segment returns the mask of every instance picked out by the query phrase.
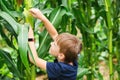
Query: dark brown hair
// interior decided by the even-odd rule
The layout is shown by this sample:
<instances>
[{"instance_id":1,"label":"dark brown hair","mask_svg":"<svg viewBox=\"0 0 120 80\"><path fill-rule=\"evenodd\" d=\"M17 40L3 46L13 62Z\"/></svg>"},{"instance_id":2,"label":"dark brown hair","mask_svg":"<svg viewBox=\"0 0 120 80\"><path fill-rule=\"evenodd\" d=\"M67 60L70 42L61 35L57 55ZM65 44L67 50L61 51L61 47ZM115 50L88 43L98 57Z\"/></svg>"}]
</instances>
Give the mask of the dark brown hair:
<instances>
[{"instance_id":1,"label":"dark brown hair","mask_svg":"<svg viewBox=\"0 0 120 80\"><path fill-rule=\"evenodd\" d=\"M78 55L80 52L82 48L82 44L80 40L75 36L71 34L67 33L61 33L63 34L59 34L56 39L57 43L60 48L60 53L63 53L65 56L64 62L67 63L72 62L76 60L77 60Z\"/></svg>"}]
</instances>

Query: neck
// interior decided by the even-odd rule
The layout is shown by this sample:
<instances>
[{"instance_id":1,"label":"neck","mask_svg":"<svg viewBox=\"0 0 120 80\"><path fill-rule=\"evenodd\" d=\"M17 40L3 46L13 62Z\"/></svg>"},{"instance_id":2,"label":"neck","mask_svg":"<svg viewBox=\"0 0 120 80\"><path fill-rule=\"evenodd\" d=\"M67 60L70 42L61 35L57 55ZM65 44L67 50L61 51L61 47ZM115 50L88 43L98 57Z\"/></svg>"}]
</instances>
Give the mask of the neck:
<instances>
[{"instance_id":1,"label":"neck","mask_svg":"<svg viewBox=\"0 0 120 80\"><path fill-rule=\"evenodd\" d=\"M58 62L64 62L64 60L62 59L58 59L58 56L57 58ZM66 64L73 65L73 62L70 62Z\"/></svg>"},{"instance_id":2,"label":"neck","mask_svg":"<svg viewBox=\"0 0 120 80\"><path fill-rule=\"evenodd\" d=\"M73 62L69 62L71 63L67 63L73 66Z\"/></svg>"}]
</instances>

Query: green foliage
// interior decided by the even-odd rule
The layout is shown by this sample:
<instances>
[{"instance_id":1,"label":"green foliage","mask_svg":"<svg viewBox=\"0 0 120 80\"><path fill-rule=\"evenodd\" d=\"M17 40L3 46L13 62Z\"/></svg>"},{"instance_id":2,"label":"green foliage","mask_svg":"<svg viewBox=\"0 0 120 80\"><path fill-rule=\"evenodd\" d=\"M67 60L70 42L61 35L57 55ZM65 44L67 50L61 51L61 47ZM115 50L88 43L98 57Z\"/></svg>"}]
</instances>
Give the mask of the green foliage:
<instances>
[{"instance_id":1,"label":"green foliage","mask_svg":"<svg viewBox=\"0 0 120 80\"><path fill-rule=\"evenodd\" d=\"M14 30L12 31L15 32L17 35L18 31L18 27L16 21L8 14L6 12L0 11L1 15L0 13L0 16L10 24Z\"/></svg>"},{"instance_id":2,"label":"green foliage","mask_svg":"<svg viewBox=\"0 0 120 80\"><path fill-rule=\"evenodd\" d=\"M33 26L36 42L36 47L39 57L45 59L52 62L53 58L48 54L49 47L52 40L45 29L43 30L38 30L43 28L43 24L39 20L35 19L31 16L29 14L28 10L32 7L39 8L42 12L51 22L55 27L59 33L66 32L68 32L75 35L79 35L82 40L83 44L83 49L80 56L78 61L79 63L78 76L77 80L82 80L84 75L86 75L88 80L93 80L96 78L100 80L104 80L104 78L101 74L98 69L99 68L98 64L101 59L106 62L109 62L110 72L110 76L114 75L114 71L117 71L119 76L120 76L120 48L119 50L120 44L120 4L120 0L115 0L117 1L111 0L58 0L0 0L0 40L2 41L0 44L0 69L5 69L7 73L0 73L0 80L1 79L7 79L11 80L13 78L19 80L34 80L35 78L36 73L43 73L37 68L28 62L27 52L29 49L27 41L28 37L28 26ZM117 63L116 64L112 63L112 58L116 58L117 59ZM10 71L13 74L9 75ZM11 48L13 52L10 51L10 47ZM16 54L17 55L12 55L12 53ZM5 44L3 45L3 39ZM77 32L81 32L81 34L79 33ZM82 33L82 37L80 36ZM32 72L32 74L29 73ZM104 52L104 57L103 55Z\"/></svg>"},{"instance_id":3,"label":"green foliage","mask_svg":"<svg viewBox=\"0 0 120 80\"><path fill-rule=\"evenodd\" d=\"M89 69L82 68L78 68L78 72L79 71L77 75L78 76L77 79L79 79L83 77L84 75L89 73Z\"/></svg>"},{"instance_id":4,"label":"green foliage","mask_svg":"<svg viewBox=\"0 0 120 80\"><path fill-rule=\"evenodd\" d=\"M113 51L113 47L112 49L114 43L112 38L114 33L112 33L113 29L116 29L114 26L114 25L117 25L112 23L115 21L112 21L115 17L111 15L115 15L114 13L110 13L115 10L117 9L115 8L111 8L112 2L114 6L118 7L118 5L116 5L116 2L108 0L103 0L106 2L98 1L94 1L86 0L88 1L81 0L77 0L77 3L74 3L72 7L73 12L76 19L76 24L81 31L83 39L84 50L84 54L85 58L83 59L84 61L84 66L89 68L90 67L91 67L90 74L87 74L88 80L92 80L94 79L92 74L96 74L94 70L97 70L97 67L100 55L102 54L98 54L102 52L107 51L109 56L108 58L109 58L110 77L111 80L114 78L112 76L113 72L112 66L113 66L112 60L113 56L116 56ZM118 9L118 14L115 16L119 16L119 11ZM101 76L98 72L98 76L100 76L96 78L98 78ZM118 29L119 26L117 26L117 29ZM108 59L105 60L108 61ZM103 78L99 79L101 80ZM117 42L116 40L115 43ZM120 23L116 23L118 24Z\"/></svg>"},{"instance_id":5,"label":"green foliage","mask_svg":"<svg viewBox=\"0 0 120 80\"><path fill-rule=\"evenodd\" d=\"M13 75L18 77L22 77L21 76L17 68L16 67L16 66L13 61L9 53L5 52L7 51L0 50L0 56L3 60L3 62L5 62L10 71L13 72ZM2 65L3 65L3 64L2 63Z\"/></svg>"},{"instance_id":6,"label":"green foliage","mask_svg":"<svg viewBox=\"0 0 120 80\"><path fill-rule=\"evenodd\" d=\"M18 47L21 59L22 59L22 61L30 75L30 72L28 60L27 54L28 46L27 48L28 44L28 25L22 25L24 26L20 25L18 37Z\"/></svg>"}]
</instances>

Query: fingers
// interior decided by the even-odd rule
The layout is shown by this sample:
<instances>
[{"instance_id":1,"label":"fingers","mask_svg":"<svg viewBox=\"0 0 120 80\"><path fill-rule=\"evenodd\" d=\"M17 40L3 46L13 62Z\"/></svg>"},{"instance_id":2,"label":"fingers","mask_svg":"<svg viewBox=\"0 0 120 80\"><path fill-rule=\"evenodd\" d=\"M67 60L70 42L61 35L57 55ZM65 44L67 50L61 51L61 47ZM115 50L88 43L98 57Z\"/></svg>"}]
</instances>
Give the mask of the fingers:
<instances>
[{"instance_id":1,"label":"fingers","mask_svg":"<svg viewBox=\"0 0 120 80\"><path fill-rule=\"evenodd\" d=\"M36 15L40 14L41 13L39 9L35 8L31 8L29 11L31 14Z\"/></svg>"},{"instance_id":2,"label":"fingers","mask_svg":"<svg viewBox=\"0 0 120 80\"><path fill-rule=\"evenodd\" d=\"M37 10L34 8L30 9L29 11L33 17L37 18L37 14L38 14Z\"/></svg>"},{"instance_id":3,"label":"fingers","mask_svg":"<svg viewBox=\"0 0 120 80\"><path fill-rule=\"evenodd\" d=\"M40 12L40 10L36 8L33 8L29 10L30 12L36 14L34 13Z\"/></svg>"},{"instance_id":4,"label":"fingers","mask_svg":"<svg viewBox=\"0 0 120 80\"><path fill-rule=\"evenodd\" d=\"M32 8L28 11L32 14L32 16L41 20L43 20L45 18L41 11L37 8Z\"/></svg>"},{"instance_id":5,"label":"fingers","mask_svg":"<svg viewBox=\"0 0 120 80\"><path fill-rule=\"evenodd\" d=\"M29 11L31 14L35 14L35 9L31 8L33 9L30 9Z\"/></svg>"}]
</instances>

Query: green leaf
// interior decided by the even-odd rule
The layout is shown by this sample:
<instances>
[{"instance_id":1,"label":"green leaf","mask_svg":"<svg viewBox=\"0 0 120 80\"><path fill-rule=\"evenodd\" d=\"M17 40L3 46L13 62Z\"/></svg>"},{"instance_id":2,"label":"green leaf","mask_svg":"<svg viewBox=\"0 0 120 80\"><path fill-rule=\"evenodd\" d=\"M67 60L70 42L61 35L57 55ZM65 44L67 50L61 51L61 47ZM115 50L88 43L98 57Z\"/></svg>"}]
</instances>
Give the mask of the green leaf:
<instances>
[{"instance_id":1,"label":"green leaf","mask_svg":"<svg viewBox=\"0 0 120 80\"><path fill-rule=\"evenodd\" d=\"M5 61L3 57L0 56L0 70L2 68L5 62L3 61Z\"/></svg>"},{"instance_id":2,"label":"green leaf","mask_svg":"<svg viewBox=\"0 0 120 80\"><path fill-rule=\"evenodd\" d=\"M13 75L20 77L21 77L21 76L13 61L12 60L12 59L9 53L0 49L0 55L4 60L4 61L8 67L11 72L13 72Z\"/></svg>"},{"instance_id":3,"label":"green leaf","mask_svg":"<svg viewBox=\"0 0 120 80\"><path fill-rule=\"evenodd\" d=\"M1 11L0 12L0 16L4 19L11 25L17 35L18 32L18 27L17 23L8 13Z\"/></svg>"},{"instance_id":4,"label":"green leaf","mask_svg":"<svg viewBox=\"0 0 120 80\"><path fill-rule=\"evenodd\" d=\"M94 32L93 28L88 28L88 26L86 20L85 14L83 14L82 10L79 10L81 9L77 7L79 6L75 6L78 4L73 4L76 5L72 8L74 16L75 16L78 28L85 31L89 33L94 33Z\"/></svg>"},{"instance_id":5,"label":"green leaf","mask_svg":"<svg viewBox=\"0 0 120 80\"><path fill-rule=\"evenodd\" d=\"M99 73L94 72L94 76L99 80L103 80L103 75L102 77L101 73L97 72Z\"/></svg>"},{"instance_id":6,"label":"green leaf","mask_svg":"<svg viewBox=\"0 0 120 80\"><path fill-rule=\"evenodd\" d=\"M3 29L3 28L0 24L0 32L2 37L6 42L8 45L9 46L15 49L17 49L15 47L8 37L5 33L6 33Z\"/></svg>"},{"instance_id":7,"label":"green leaf","mask_svg":"<svg viewBox=\"0 0 120 80\"><path fill-rule=\"evenodd\" d=\"M78 68L77 79L78 77L78 79L82 77L89 72L89 69L85 68Z\"/></svg>"},{"instance_id":8,"label":"green leaf","mask_svg":"<svg viewBox=\"0 0 120 80\"><path fill-rule=\"evenodd\" d=\"M66 13L66 9L65 8L61 6L61 7L55 9L55 11L54 9L50 15L50 20L52 24L56 27L58 27L60 24L62 20L62 16Z\"/></svg>"},{"instance_id":9,"label":"green leaf","mask_svg":"<svg viewBox=\"0 0 120 80\"><path fill-rule=\"evenodd\" d=\"M0 7L2 7L2 11L3 10L9 14L12 14L9 12L9 8L8 10L7 8L3 1L5 0L0 0L0 4L1 6Z\"/></svg>"},{"instance_id":10,"label":"green leaf","mask_svg":"<svg viewBox=\"0 0 120 80\"><path fill-rule=\"evenodd\" d=\"M16 17L22 18L23 16L24 15L20 13L22 12L17 11L19 12L16 11L11 11L12 8L14 10L14 5L11 4L11 1L1 0L0 0L0 4L2 8L2 10L9 14L13 19L16 19ZM15 4L14 1L13 4ZM10 7L9 8L9 6L10 6Z\"/></svg>"},{"instance_id":11,"label":"green leaf","mask_svg":"<svg viewBox=\"0 0 120 80\"><path fill-rule=\"evenodd\" d=\"M29 72L29 66L27 54L28 46L28 26L26 25L20 25L19 29L18 42L18 47L20 54L21 59L24 65Z\"/></svg>"}]
</instances>

